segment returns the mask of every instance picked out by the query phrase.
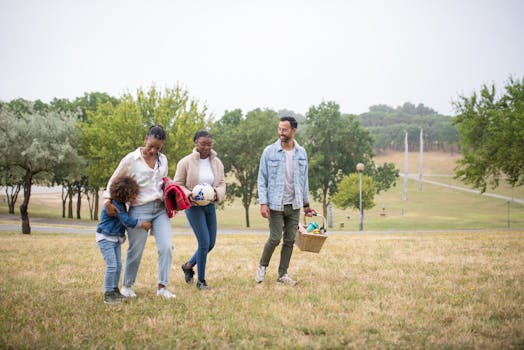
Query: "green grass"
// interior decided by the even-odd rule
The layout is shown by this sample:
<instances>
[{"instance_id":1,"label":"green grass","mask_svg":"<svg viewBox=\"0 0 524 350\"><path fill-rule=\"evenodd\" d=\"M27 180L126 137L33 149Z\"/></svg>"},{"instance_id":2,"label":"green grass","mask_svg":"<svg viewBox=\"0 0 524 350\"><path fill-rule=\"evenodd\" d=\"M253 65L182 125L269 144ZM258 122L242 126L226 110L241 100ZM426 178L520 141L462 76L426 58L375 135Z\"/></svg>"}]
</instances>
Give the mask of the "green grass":
<instances>
[{"instance_id":1,"label":"green grass","mask_svg":"<svg viewBox=\"0 0 524 350\"><path fill-rule=\"evenodd\" d=\"M418 183L413 180L408 181L408 201L402 200L403 179L399 179L395 187L375 197L376 206L364 212L364 231L414 230L451 230L474 229L508 229L508 220L510 229L524 229L524 205L510 203L508 219L508 205L506 201L498 199L424 183L422 191L418 191ZM219 226L225 229L229 228L234 229L245 228L245 219L244 208L240 205L240 201L236 200L233 204L225 204L224 209L218 211ZM329 231L359 231L359 215L358 210L333 208L333 228ZM47 194L45 202L41 196L34 196L30 204L30 217L59 218L61 214L59 198L52 202ZM252 229L268 229L267 220L261 217L258 205L254 204L250 208L250 223ZM173 222L174 227L188 227L187 221L184 214L180 212ZM451 179L441 178L432 178L432 180L455 184ZM315 208L321 212L321 204L313 203ZM90 217L86 209L81 216L85 218ZM0 212L7 213L7 207L1 206ZM508 190L502 187L502 191Z\"/></svg>"},{"instance_id":2,"label":"green grass","mask_svg":"<svg viewBox=\"0 0 524 350\"><path fill-rule=\"evenodd\" d=\"M524 229L524 205L511 203L509 207L509 218L507 201L424 183L422 191L418 191L418 182L413 180L408 181L408 201L402 201L403 179L399 179L395 187L375 197L376 206L364 212L364 231L417 230L510 229ZM425 156L425 179L458 186L469 187L451 178L458 156L435 152L428 152ZM52 194L33 193L29 209L31 217L57 218L61 216L61 208L60 193ZM219 227L226 229L241 229L246 227L245 213L238 198L234 203L225 205L223 210L219 210ZM333 208L333 228L329 231L359 231L359 210ZM502 182L496 190L488 188L488 192L524 199L524 186L513 188ZM252 203L249 213L251 228L265 230L268 226L267 220L261 217L258 205ZM403 152L393 152L376 158L377 165L386 162L394 162L399 169L403 169ZM409 155L410 162L409 169L415 173L418 169L418 154L412 151ZM172 221L175 227L189 227L183 212ZM86 202L81 213L83 220L90 218ZM320 203L312 203L317 210L322 210ZM0 209L0 213L8 213L4 204ZM448 176L432 176L428 174L443 174Z\"/></svg>"},{"instance_id":3,"label":"green grass","mask_svg":"<svg viewBox=\"0 0 524 350\"><path fill-rule=\"evenodd\" d=\"M329 236L320 254L295 251L289 273L300 282L295 288L276 284L279 249L274 253L266 281L258 286L254 281L254 274L266 236L260 235L220 235L214 250L209 255L207 277L211 290L200 292L193 285L185 285L179 264L187 259L197 246L192 235L175 235L171 287L177 294L177 300L160 300L155 295L157 260L153 236L148 240L135 289L139 297L119 306L107 306L102 303L104 263L92 235L0 233L0 349L56 349L65 348L164 349L168 348L191 349L352 349L417 348L440 349L520 349L524 347L524 269L524 231L483 231L455 233L354 234Z\"/></svg>"}]
</instances>

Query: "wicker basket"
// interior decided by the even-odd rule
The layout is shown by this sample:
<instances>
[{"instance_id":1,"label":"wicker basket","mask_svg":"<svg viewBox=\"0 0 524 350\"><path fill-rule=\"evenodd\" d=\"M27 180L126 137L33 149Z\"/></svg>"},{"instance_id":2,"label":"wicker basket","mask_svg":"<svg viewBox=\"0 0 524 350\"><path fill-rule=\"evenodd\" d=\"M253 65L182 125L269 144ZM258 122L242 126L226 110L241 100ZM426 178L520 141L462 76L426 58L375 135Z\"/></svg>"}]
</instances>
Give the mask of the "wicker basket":
<instances>
[{"instance_id":1,"label":"wicker basket","mask_svg":"<svg viewBox=\"0 0 524 350\"><path fill-rule=\"evenodd\" d=\"M323 218L323 224L320 228L320 234L316 234L307 232L303 224L299 223L296 233L295 240L295 245L302 251L318 253L320 252L321 248L328 236L325 229L326 225L326 221L324 217L317 214L316 216Z\"/></svg>"}]
</instances>

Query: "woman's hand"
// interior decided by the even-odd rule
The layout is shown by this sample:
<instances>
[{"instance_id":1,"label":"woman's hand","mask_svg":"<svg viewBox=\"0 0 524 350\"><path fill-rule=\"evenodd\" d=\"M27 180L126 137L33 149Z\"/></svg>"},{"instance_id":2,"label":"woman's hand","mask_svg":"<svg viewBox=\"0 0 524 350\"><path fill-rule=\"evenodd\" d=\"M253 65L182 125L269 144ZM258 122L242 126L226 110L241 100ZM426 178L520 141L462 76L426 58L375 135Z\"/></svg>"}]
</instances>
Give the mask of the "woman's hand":
<instances>
[{"instance_id":1,"label":"woman's hand","mask_svg":"<svg viewBox=\"0 0 524 350\"><path fill-rule=\"evenodd\" d=\"M141 222L140 225L140 227L146 230L147 231L151 229L151 222Z\"/></svg>"},{"instance_id":2,"label":"woman's hand","mask_svg":"<svg viewBox=\"0 0 524 350\"><path fill-rule=\"evenodd\" d=\"M193 198L192 194L189 194L188 198L190 201L192 206L200 206Z\"/></svg>"}]
</instances>

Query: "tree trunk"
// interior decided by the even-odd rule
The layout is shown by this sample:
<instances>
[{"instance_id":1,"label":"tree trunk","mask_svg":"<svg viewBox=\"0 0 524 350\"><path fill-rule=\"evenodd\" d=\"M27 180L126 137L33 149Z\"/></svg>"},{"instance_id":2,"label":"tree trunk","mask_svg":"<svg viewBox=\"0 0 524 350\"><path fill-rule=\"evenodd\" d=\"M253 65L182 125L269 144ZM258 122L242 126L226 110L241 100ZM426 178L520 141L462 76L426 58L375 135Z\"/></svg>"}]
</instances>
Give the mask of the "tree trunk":
<instances>
[{"instance_id":1,"label":"tree trunk","mask_svg":"<svg viewBox=\"0 0 524 350\"><path fill-rule=\"evenodd\" d=\"M65 187L66 186L62 185L62 192L61 196L62 204L62 218L65 218L66 216L66 208L67 196L67 192L65 192Z\"/></svg>"},{"instance_id":2,"label":"tree trunk","mask_svg":"<svg viewBox=\"0 0 524 350\"><path fill-rule=\"evenodd\" d=\"M323 214L322 214L324 218L327 218L327 203L328 205L327 196L327 189L323 190L322 202L322 206Z\"/></svg>"},{"instance_id":3,"label":"tree trunk","mask_svg":"<svg viewBox=\"0 0 524 350\"><path fill-rule=\"evenodd\" d=\"M95 189L94 207L94 213L93 220L99 221L98 220L99 200L99 189L97 186Z\"/></svg>"},{"instance_id":4,"label":"tree trunk","mask_svg":"<svg viewBox=\"0 0 524 350\"><path fill-rule=\"evenodd\" d=\"M68 218L73 219L73 207L72 203L73 199L73 192L72 185L68 185L68 190L67 194L68 200Z\"/></svg>"},{"instance_id":5,"label":"tree trunk","mask_svg":"<svg viewBox=\"0 0 524 350\"><path fill-rule=\"evenodd\" d=\"M6 186L5 190L6 192L7 201L9 210L9 214L14 214L14 211L19 192L21 188L21 184L20 183L13 186ZM9 192L8 188L11 188L10 194Z\"/></svg>"},{"instance_id":6,"label":"tree trunk","mask_svg":"<svg viewBox=\"0 0 524 350\"><path fill-rule=\"evenodd\" d=\"M249 228L250 227L249 214L249 205L244 205L245 212L246 226L247 227Z\"/></svg>"},{"instance_id":7,"label":"tree trunk","mask_svg":"<svg viewBox=\"0 0 524 350\"><path fill-rule=\"evenodd\" d=\"M32 172L27 171L24 177L23 187L24 189L24 197L23 202L20 207L20 211L22 224L22 234L30 234L31 230L28 213L28 206L30 198L31 193L32 179Z\"/></svg>"},{"instance_id":8,"label":"tree trunk","mask_svg":"<svg viewBox=\"0 0 524 350\"><path fill-rule=\"evenodd\" d=\"M82 193L81 188L81 184L77 184L76 186L77 198L77 205L76 209L77 215L77 219L81 219L81 195Z\"/></svg>"}]
</instances>

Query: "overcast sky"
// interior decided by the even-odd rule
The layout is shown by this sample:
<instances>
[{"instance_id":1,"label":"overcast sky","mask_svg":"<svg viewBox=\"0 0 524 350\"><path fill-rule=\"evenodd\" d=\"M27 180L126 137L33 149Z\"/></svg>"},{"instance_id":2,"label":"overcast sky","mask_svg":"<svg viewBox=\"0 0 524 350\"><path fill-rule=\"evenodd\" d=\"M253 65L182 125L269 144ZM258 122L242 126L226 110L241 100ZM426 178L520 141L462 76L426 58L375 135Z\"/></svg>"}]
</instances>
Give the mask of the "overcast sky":
<instances>
[{"instance_id":1,"label":"overcast sky","mask_svg":"<svg viewBox=\"0 0 524 350\"><path fill-rule=\"evenodd\" d=\"M116 96L155 84L160 88L180 85L218 117L226 110L241 108L245 113L255 108L289 109L304 115L311 106L330 99L339 103L343 113L364 113L370 105L385 104L395 107L407 101L424 104L443 114L453 115L452 101L460 94L469 95L483 84L495 83L500 89L510 76L524 78L524 0L423 0L401 1L301 0L226 1L218 0L153 1L103 0L0 0L0 100L7 101L20 97L31 100L41 99L48 102L54 97L73 99L87 92L100 91Z\"/></svg>"}]
</instances>

